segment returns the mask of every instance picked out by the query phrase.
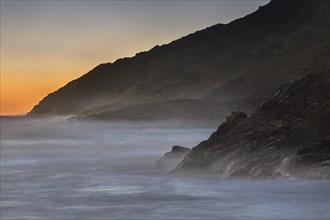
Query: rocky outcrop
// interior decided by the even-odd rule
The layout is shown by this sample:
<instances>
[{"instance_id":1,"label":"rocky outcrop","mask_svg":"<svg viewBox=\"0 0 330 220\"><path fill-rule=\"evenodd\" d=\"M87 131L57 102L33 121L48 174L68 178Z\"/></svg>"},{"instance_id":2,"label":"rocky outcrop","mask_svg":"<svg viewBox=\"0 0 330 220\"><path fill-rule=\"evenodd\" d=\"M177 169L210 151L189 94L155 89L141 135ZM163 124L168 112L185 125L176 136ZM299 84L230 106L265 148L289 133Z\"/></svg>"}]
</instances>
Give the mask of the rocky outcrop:
<instances>
[{"instance_id":1,"label":"rocky outcrop","mask_svg":"<svg viewBox=\"0 0 330 220\"><path fill-rule=\"evenodd\" d=\"M241 112L235 112L212 134L208 140L202 142L191 150L176 169L176 172L183 171L197 171L217 173L227 176L245 176L268 177L288 176L318 178L329 178L330 154L330 70L322 73L308 75L300 80L284 85L269 99L264 103L249 117Z\"/></svg>"},{"instance_id":2,"label":"rocky outcrop","mask_svg":"<svg viewBox=\"0 0 330 220\"><path fill-rule=\"evenodd\" d=\"M271 2L249 15L225 25L218 24L176 40L167 45L157 46L146 52L140 53L131 58L120 59L113 63L101 64L83 76L44 98L30 113L30 115L57 114L63 115L92 114L101 114L99 118L108 119L124 116L135 116L127 113L144 108L147 115L154 115L153 107L149 112L149 103L162 103L175 100L217 100L223 103L218 105L236 112L238 110L250 113L275 91L277 87L287 82L303 77L307 71L316 71L329 68L329 40L330 30L329 1L317 0L272 0ZM201 112L197 107L191 114ZM178 102L172 103L175 109ZM166 110L159 109L166 115ZM204 114L211 117L215 114Z\"/></svg>"},{"instance_id":3,"label":"rocky outcrop","mask_svg":"<svg viewBox=\"0 0 330 220\"><path fill-rule=\"evenodd\" d=\"M157 167L162 169L171 170L175 168L178 164L190 151L190 149L185 147L179 146L173 146L171 151L166 153L165 154L163 157L156 161L156 163Z\"/></svg>"}]
</instances>

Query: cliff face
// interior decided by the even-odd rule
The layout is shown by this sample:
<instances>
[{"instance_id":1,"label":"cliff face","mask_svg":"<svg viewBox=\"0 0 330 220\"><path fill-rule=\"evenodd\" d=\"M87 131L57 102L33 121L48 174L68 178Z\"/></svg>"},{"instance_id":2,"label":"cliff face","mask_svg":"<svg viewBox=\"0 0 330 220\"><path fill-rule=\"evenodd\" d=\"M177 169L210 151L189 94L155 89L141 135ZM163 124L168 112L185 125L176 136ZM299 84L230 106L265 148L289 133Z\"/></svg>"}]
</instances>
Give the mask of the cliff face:
<instances>
[{"instance_id":1,"label":"cliff face","mask_svg":"<svg viewBox=\"0 0 330 220\"><path fill-rule=\"evenodd\" d=\"M317 0L304 1L286 0L273 0L267 5L260 8L254 13L225 25L219 24L187 36L166 45L155 47L147 52L140 53L132 58L121 59L111 64L102 64L83 76L44 98L30 113L31 115L54 114L78 114L83 112L93 114L118 111L125 106L126 111L130 105L134 106L149 103L193 99L210 100L214 99L222 102L222 105L231 111L240 110L250 112L274 92L279 85L294 79L301 78L307 72L329 68L329 20L329 1Z\"/></svg>"},{"instance_id":2,"label":"cliff face","mask_svg":"<svg viewBox=\"0 0 330 220\"><path fill-rule=\"evenodd\" d=\"M176 171L198 171L217 173L228 176L258 176L275 177L280 175L289 176L303 177L329 178L330 172L330 77L330 71L322 73L308 75L300 80L284 85L267 101L263 104L249 117L243 112L235 112L212 134L208 140L201 142L198 146L194 147L177 168Z\"/></svg>"}]
</instances>

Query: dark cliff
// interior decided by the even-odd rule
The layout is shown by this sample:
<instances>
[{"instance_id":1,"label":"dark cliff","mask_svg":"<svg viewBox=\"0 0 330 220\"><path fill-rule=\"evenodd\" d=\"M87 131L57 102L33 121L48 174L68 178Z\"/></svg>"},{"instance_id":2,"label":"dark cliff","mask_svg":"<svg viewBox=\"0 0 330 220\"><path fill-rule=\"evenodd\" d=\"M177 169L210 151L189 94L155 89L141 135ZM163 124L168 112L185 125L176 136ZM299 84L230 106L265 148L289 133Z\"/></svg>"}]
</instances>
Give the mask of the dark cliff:
<instances>
[{"instance_id":1,"label":"dark cliff","mask_svg":"<svg viewBox=\"0 0 330 220\"><path fill-rule=\"evenodd\" d=\"M249 117L243 112L234 112L207 140L202 142L191 150L176 170L181 171L199 171L217 173L228 176L263 176L267 177L288 176L301 176L313 178L329 178L330 171L330 71L321 73L310 74L300 80L284 85L269 99L264 103Z\"/></svg>"},{"instance_id":2,"label":"dark cliff","mask_svg":"<svg viewBox=\"0 0 330 220\"><path fill-rule=\"evenodd\" d=\"M301 78L306 72L317 71L329 68L329 40L330 32L329 1L317 0L304 1L286 0L274 0L260 8L254 13L225 25L218 24L182 38L167 45L157 46L147 52L139 53L135 57L120 59L113 63L103 64L44 98L30 113L30 115L57 114L66 115L84 113L95 114L118 111L123 107L127 110L131 106L142 105L146 103L163 102L177 100L218 100L226 111L232 111L241 110L250 112L275 91L278 86L291 80ZM196 110L200 102L196 102Z\"/></svg>"}]
</instances>

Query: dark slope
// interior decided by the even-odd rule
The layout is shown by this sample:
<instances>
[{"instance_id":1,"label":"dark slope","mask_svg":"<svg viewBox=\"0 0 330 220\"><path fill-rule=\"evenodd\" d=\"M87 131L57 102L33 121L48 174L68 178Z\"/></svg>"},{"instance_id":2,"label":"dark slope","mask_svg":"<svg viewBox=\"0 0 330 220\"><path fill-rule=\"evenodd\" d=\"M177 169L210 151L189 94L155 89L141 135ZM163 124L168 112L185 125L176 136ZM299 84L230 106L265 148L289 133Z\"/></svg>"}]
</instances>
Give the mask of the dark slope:
<instances>
[{"instance_id":1,"label":"dark slope","mask_svg":"<svg viewBox=\"0 0 330 220\"><path fill-rule=\"evenodd\" d=\"M329 1L297 0L273 0L267 5L247 16L225 25L219 24L187 36L166 45L156 47L147 52L140 53L132 58L121 59L112 64L102 64L80 78L71 82L62 88L44 98L30 113L31 115L52 114L76 114L87 111L94 112L93 108L104 111L115 111L126 105L147 103L181 99L215 99L234 104L235 108L249 112L273 92L280 85L291 80L299 78L309 71L316 71L330 67L329 60Z\"/></svg>"},{"instance_id":2,"label":"dark slope","mask_svg":"<svg viewBox=\"0 0 330 220\"><path fill-rule=\"evenodd\" d=\"M112 111L108 111L98 114L92 114L86 117L85 115L76 117L76 119L84 119L107 120L130 120L134 121L163 120L167 120L178 121L182 120L186 122L191 121L200 122L204 122L213 123L216 127L219 123L219 120L225 115L230 115L231 109L225 106L223 102L214 100L194 100L190 99L186 100L182 99L169 101L148 103L142 104L136 104L120 108L119 110Z\"/></svg>"},{"instance_id":3,"label":"dark slope","mask_svg":"<svg viewBox=\"0 0 330 220\"><path fill-rule=\"evenodd\" d=\"M308 75L302 79L282 86L270 99L263 104L249 117L243 112L234 112L207 140L202 142L191 150L178 167L176 171L196 171L213 172L229 176L254 176L275 177L279 175L325 178L330 178L330 71L322 73Z\"/></svg>"}]
</instances>

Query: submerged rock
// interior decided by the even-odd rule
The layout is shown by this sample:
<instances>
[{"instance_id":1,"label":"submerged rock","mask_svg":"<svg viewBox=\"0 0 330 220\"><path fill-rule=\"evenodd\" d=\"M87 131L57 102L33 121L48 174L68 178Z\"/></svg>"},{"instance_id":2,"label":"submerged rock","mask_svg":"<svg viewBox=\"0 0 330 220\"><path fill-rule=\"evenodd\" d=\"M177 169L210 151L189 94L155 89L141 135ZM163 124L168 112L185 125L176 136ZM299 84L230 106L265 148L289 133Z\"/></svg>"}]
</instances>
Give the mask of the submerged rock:
<instances>
[{"instance_id":1,"label":"submerged rock","mask_svg":"<svg viewBox=\"0 0 330 220\"><path fill-rule=\"evenodd\" d=\"M163 157L156 162L158 168L171 170L175 168L190 151L190 149L185 147L179 146L173 146L171 151L166 153L165 154Z\"/></svg>"},{"instance_id":2,"label":"submerged rock","mask_svg":"<svg viewBox=\"0 0 330 220\"><path fill-rule=\"evenodd\" d=\"M319 178L329 178L330 174L330 107L330 71L318 74L310 74L300 80L284 85L268 100L263 104L249 117L240 112L233 113L207 140L194 147L174 171L198 171L217 173L227 176L279 177L284 176Z\"/></svg>"}]
</instances>

